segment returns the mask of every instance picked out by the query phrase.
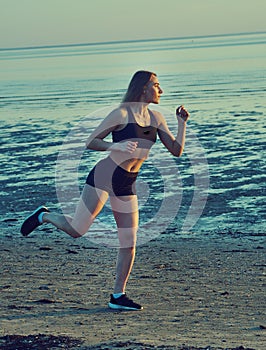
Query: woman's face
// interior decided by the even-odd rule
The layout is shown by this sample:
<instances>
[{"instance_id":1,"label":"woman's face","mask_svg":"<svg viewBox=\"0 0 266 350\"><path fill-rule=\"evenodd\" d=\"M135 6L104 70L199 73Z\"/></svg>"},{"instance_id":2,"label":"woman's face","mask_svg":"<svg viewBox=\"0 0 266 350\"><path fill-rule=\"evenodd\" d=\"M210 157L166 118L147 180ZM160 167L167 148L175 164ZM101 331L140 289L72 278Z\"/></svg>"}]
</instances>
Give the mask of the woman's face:
<instances>
[{"instance_id":1,"label":"woman's face","mask_svg":"<svg viewBox=\"0 0 266 350\"><path fill-rule=\"evenodd\" d=\"M158 104L160 100L160 97L163 92L163 91L160 87L160 85L157 76L153 75L152 75L148 83L144 86L143 93L143 102L150 103Z\"/></svg>"}]
</instances>

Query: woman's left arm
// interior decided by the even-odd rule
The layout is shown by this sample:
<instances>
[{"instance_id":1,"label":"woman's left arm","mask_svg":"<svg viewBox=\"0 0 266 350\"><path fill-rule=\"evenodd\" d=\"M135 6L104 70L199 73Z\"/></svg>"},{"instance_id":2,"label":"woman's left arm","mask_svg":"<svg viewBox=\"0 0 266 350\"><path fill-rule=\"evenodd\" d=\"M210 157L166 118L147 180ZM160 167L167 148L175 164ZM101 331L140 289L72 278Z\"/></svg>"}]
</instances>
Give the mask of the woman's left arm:
<instances>
[{"instance_id":1,"label":"woman's left arm","mask_svg":"<svg viewBox=\"0 0 266 350\"><path fill-rule=\"evenodd\" d=\"M169 151L173 155L179 158L182 154L184 149L186 136L186 123L189 117L189 114L186 109L182 106L179 106L176 111L176 115L178 123L178 130L177 135L175 138L169 129L165 120L163 116L160 114L158 130L158 134L160 139L164 145Z\"/></svg>"}]
</instances>

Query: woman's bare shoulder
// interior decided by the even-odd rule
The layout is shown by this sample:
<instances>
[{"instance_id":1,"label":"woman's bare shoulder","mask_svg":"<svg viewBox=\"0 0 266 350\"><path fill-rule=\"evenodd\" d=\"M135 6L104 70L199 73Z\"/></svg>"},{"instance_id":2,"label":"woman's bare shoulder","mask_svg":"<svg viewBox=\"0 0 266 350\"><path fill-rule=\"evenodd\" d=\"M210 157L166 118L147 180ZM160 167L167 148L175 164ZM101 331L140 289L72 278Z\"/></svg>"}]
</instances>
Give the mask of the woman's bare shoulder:
<instances>
[{"instance_id":1,"label":"woman's bare shoulder","mask_svg":"<svg viewBox=\"0 0 266 350\"><path fill-rule=\"evenodd\" d=\"M158 125L159 125L164 122L165 122L165 119L162 113L156 110L151 110L151 111L153 114L155 118Z\"/></svg>"},{"instance_id":2,"label":"woman's bare shoulder","mask_svg":"<svg viewBox=\"0 0 266 350\"><path fill-rule=\"evenodd\" d=\"M118 108L113 109L105 118L103 121L104 124L118 125L123 124L127 116L127 113L125 109L120 107L116 107Z\"/></svg>"},{"instance_id":3,"label":"woman's bare shoulder","mask_svg":"<svg viewBox=\"0 0 266 350\"><path fill-rule=\"evenodd\" d=\"M121 119L125 119L127 117L128 113L126 108L122 106L120 107L118 107L114 109L109 113L108 117L110 118Z\"/></svg>"}]
</instances>

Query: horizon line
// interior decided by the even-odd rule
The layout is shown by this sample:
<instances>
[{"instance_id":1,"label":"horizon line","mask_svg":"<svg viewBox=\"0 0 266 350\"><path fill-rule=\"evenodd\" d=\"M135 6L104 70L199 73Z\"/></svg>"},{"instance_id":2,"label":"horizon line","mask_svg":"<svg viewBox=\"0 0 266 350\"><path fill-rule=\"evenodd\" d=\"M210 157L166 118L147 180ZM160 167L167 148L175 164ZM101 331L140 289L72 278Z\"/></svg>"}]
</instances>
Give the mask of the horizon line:
<instances>
[{"instance_id":1,"label":"horizon line","mask_svg":"<svg viewBox=\"0 0 266 350\"><path fill-rule=\"evenodd\" d=\"M0 48L0 51L6 51L25 50L44 49L55 48L59 48L76 47L101 45L112 44L135 43L140 42L163 41L172 40L195 39L203 38L222 37L247 35L266 34L266 31L258 31L256 32L248 32L230 33L218 34L200 35L176 37L153 38L141 39L118 40L104 41L95 42L81 43L57 44L45 45L31 46L9 47L4 48Z\"/></svg>"}]
</instances>

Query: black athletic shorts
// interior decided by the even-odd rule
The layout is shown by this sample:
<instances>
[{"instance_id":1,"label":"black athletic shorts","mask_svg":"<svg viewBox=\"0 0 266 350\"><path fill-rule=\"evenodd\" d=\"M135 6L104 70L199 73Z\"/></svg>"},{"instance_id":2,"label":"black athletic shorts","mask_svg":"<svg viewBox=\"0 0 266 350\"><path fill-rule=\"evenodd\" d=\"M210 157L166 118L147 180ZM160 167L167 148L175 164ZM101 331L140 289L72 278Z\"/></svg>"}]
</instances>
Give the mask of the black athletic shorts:
<instances>
[{"instance_id":1,"label":"black athletic shorts","mask_svg":"<svg viewBox=\"0 0 266 350\"><path fill-rule=\"evenodd\" d=\"M138 174L137 172L129 172L124 169L116 164L109 156L97 163L95 167L89 173L86 180L86 184L90 185L98 189L108 192L110 196L121 196L136 195L136 181Z\"/></svg>"}]
</instances>

